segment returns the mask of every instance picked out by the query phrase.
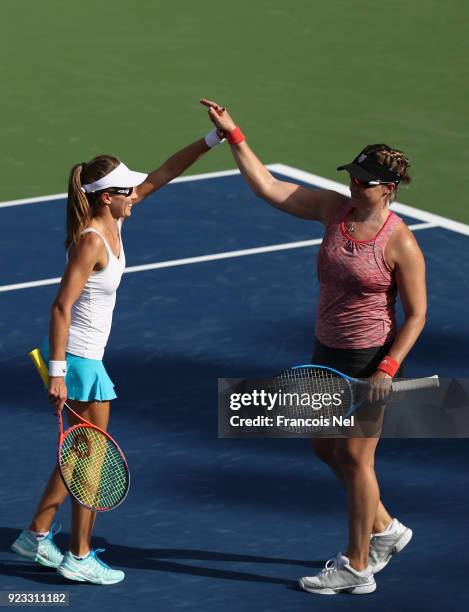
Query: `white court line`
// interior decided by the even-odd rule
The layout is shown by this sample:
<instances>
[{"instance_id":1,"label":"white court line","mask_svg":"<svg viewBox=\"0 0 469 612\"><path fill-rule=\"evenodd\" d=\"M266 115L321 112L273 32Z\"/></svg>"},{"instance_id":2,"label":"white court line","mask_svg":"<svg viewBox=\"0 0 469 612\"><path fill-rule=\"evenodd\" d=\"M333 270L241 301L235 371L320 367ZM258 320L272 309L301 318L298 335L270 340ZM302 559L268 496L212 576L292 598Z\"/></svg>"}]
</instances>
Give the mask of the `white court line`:
<instances>
[{"instance_id":1,"label":"white court line","mask_svg":"<svg viewBox=\"0 0 469 612\"><path fill-rule=\"evenodd\" d=\"M43 203L67 198L67 193L61 193L52 195L26 198L8 201L0 203L0 208L3 208L36 203L42 202ZM232 170L229 170L198 174L184 176L175 178L170 184L217 178L241 174L237 168Z\"/></svg>"},{"instance_id":2,"label":"white court line","mask_svg":"<svg viewBox=\"0 0 469 612\"><path fill-rule=\"evenodd\" d=\"M392 209L401 214L415 218L458 233L465 235L469 235L469 225L449 219L445 217L409 206L395 201L391 206ZM277 163L268 165L270 170L277 172L285 176L327 189L333 190L350 197L350 189L345 185L298 169L281 163Z\"/></svg>"},{"instance_id":3,"label":"white court line","mask_svg":"<svg viewBox=\"0 0 469 612\"><path fill-rule=\"evenodd\" d=\"M126 268L124 273L131 273L159 269L232 258L317 245L321 243L323 239L314 239L305 241L287 243L193 257L159 262ZM391 205L396 212L419 219L423 222L408 226L413 231L441 227L469 236L469 226L437 215L396 202ZM351 196L348 187L340 183L282 164L269 164L268 168L284 176L326 189L331 189L348 196ZM61 277L0 286L0 292L5 292L56 284L60 283ZM239 174L239 170L235 169L180 177L174 179L171 183L185 182L231 176ZM56 194L54 195L23 199L0 203L0 208L28 204L53 201L66 198L67 194Z\"/></svg>"},{"instance_id":4,"label":"white court line","mask_svg":"<svg viewBox=\"0 0 469 612\"><path fill-rule=\"evenodd\" d=\"M16 206L35 203L46 203L52 201L59 200L67 198L67 193L60 194L56 194L47 196L42 196L15 200L7 201L0 203L0 208L3 208Z\"/></svg>"},{"instance_id":5,"label":"white court line","mask_svg":"<svg viewBox=\"0 0 469 612\"><path fill-rule=\"evenodd\" d=\"M322 239L312 239L310 240L278 244L266 246L219 253L165 261L129 267L124 270L124 274L167 268L232 258L259 254L307 247L321 244ZM0 292L6 292L24 289L51 285L60 283L61 277L40 280L1 286L0 287ZM408 227L413 231L432 228L437 226L429 222L411 225Z\"/></svg>"},{"instance_id":6,"label":"white court line","mask_svg":"<svg viewBox=\"0 0 469 612\"><path fill-rule=\"evenodd\" d=\"M292 179L294 179L326 189L334 190L346 196L350 196L349 188L344 184L292 167L281 163L267 164L267 167L271 170ZM415 218L421 221L432 223L434 227L438 226L464 235L469 235L469 225L438 215L397 202L394 202L391 207L398 213ZM229 170L183 176L172 180L171 184L176 183L210 179L236 175L240 173L238 169ZM67 198L66 193L52 195L13 200L0 203L0 208L43 202L44 203Z\"/></svg>"}]
</instances>

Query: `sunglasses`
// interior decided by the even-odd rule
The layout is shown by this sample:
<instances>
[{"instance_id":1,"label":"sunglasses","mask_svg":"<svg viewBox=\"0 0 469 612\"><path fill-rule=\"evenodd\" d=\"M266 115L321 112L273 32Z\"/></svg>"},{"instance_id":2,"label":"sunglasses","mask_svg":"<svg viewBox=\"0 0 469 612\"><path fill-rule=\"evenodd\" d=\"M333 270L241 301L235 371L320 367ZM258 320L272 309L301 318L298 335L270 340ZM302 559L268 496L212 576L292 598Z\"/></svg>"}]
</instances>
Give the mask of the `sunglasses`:
<instances>
[{"instance_id":1,"label":"sunglasses","mask_svg":"<svg viewBox=\"0 0 469 612\"><path fill-rule=\"evenodd\" d=\"M113 188L102 190L112 195L124 195L122 196L128 197L132 195L134 188L132 187L128 187L130 188Z\"/></svg>"},{"instance_id":2,"label":"sunglasses","mask_svg":"<svg viewBox=\"0 0 469 612\"><path fill-rule=\"evenodd\" d=\"M351 182L360 187L364 188L373 187L379 185L384 185L393 184L393 182L391 181L381 181L377 179L375 180L367 181L363 181L353 176L350 176Z\"/></svg>"}]
</instances>

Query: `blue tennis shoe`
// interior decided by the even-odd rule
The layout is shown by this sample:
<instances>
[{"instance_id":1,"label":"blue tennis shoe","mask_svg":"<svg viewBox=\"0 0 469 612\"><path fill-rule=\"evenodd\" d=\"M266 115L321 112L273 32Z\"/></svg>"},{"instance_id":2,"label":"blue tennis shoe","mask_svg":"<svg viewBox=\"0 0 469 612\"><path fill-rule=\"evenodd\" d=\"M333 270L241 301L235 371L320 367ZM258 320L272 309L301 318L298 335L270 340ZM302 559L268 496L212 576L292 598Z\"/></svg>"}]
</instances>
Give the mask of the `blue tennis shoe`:
<instances>
[{"instance_id":1,"label":"blue tennis shoe","mask_svg":"<svg viewBox=\"0 0 469 612\"><path fill-rule=\"evenodd\" d=\"M12 551L32 561L34 561L44 566L56 568L60 565L63 559L63 555L60 550L53 541L54 535L60 531L60 526L55 530L52 526L47 536L42 537L38 537L29 530L23 530L11 546Z\"/></svg>"},{"instance_id":2,"label":"blue tennis shoe","mask_svg":"<svg viewBox=\"0 0 469 612\"><path fill-rule=\"evenodd\" d=\"M105 549L90 550L89 556L83 559L78 559L69 551L67 551L60 566L57 568L57 572L67 579L82 582L89 582L94 584L109 585L120 582L125 578L125 573L120 570L115 570L111 568L98 557L97 553L105 551Z\"/></svg>"}]
</instances>

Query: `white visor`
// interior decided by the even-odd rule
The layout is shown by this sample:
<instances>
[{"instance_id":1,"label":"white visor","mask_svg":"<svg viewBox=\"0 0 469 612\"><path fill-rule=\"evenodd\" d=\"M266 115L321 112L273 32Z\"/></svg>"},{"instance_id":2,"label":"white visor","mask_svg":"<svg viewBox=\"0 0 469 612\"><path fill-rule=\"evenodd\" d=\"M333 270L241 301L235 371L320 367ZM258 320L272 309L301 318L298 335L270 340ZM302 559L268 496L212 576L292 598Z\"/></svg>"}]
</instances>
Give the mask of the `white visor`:
<instances>
[{"instance_id":1,"label":"white visor","mask_svg":"<svg viewBox=\"0 0 469 612\"><path fill-rule=\"evenodd\" d=\"M144 182L148 175L143 173L132 171L122 162L108 174L95 182L88 184L82 186L82 190L86 193L93 193L110 187L123 188L128 188L137 186Z\"/></svg>"}]
</instances>

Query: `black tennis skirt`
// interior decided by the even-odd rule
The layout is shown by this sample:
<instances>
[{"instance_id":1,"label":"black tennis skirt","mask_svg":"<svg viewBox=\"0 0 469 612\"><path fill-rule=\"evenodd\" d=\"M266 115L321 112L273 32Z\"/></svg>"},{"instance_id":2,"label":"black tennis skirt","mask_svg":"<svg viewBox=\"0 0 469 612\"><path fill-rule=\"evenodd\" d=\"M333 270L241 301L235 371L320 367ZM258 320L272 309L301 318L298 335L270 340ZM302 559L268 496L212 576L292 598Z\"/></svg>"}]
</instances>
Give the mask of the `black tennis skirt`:
<instances>
[{"instance_id":1,"label":"black tennis skirt","mask_svg":"<svg viewBox=\"0 0 469 612\"><path fill-rule=\"evenodd\" d=\"M327 366L335 369L351 377L358 378L366 378L372 375L376 370L381 360L387 355L392 343L380 346L360 349L341 349L324 346L316 337L315 346L312 358L312 364ZM401 366L395 377L399 378L403 376L403 366Z\"/></svg>"}]
</instances>

